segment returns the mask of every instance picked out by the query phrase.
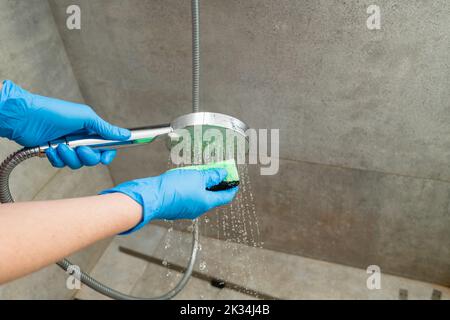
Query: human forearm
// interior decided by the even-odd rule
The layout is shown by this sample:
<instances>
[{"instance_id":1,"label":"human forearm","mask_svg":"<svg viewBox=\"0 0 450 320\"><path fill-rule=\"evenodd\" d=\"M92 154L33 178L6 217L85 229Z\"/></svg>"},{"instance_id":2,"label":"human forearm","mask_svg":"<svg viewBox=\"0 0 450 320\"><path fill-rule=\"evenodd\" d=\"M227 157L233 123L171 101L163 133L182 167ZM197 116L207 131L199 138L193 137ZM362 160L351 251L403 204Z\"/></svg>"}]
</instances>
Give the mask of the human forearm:
<instances>
[{"instance_id":1,"label":"human forearm","mask_svg":"<svg viewBox=\"0 0 450 320\"><path fill-rule=\"evenodd\" d=\"M0 205L0 283L6 282L35 271L100 240L133 228L142 219L142 207L132 199L120 193L114 193L106 195L64 200L20 203Z\"/></svg>"}]
</instances>

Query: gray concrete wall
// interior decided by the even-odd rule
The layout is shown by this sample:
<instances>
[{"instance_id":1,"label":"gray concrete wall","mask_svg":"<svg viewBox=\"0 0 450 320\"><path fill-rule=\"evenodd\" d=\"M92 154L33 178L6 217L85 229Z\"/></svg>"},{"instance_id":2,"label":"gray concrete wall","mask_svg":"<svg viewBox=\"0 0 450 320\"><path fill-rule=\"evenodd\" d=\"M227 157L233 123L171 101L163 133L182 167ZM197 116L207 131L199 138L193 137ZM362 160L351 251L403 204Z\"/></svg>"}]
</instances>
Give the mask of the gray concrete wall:
<instances>
[{"instance_id":1,"label":"gray concrete wall","mask_svg":"<svg viewBox=\"0 0 450 320\"><path fill-rule=\"evenodd\" d=\"M81 95L47 1L43 0L0 0L0 80L11 79L31 91L45 95L81 102L84 100ZM96 194L100 190L111 186L112 181L107 168L84 169L77 172L66 170L55 170L46 160L34 159L26 162L16 169L11 178L11 188L16 200L33 200L56 199ZM54 265L19 280L0 286L0 299L62 299L72 297L76 292L66 289L66 273ZM106 240L78 253L71 257L73 261L88 270L92 268L110 241ZM12 152L18 149L18 145L5 139L0 139L0 157L1 161Z\"/></svg>"},{"instance_id":2,"label":"gray concrete wall","mask_svg":"<svg viewBox=\"0 0 450 320\"><path fill-rule=\"evenodd\" d=\"M262 177L252 168L252 177L257 208L262 220L262 236L267 248L359 267L378 264L384 272L450 285L450 207L450 129L449 122L450 52L449 47L450 3L446 1L376 0L382 11L382 30L370 32L366 27L366 8L375 1L304 0L210 0L201 2L202 20L202 109L227 113L237 116L256 128L281 128L281 170L277 176ZM135 0L49 0L83 94L108 120L127 126L163 123L190 111L191 77L190 3L182 0L147 1ZM161 144L147 149L124 151L111 168L115 182L162 172L166 168L167 154ZM65 7L76 2L82 9L82 31L70 31L65 28Z\"/></svg>"}]
</instances>

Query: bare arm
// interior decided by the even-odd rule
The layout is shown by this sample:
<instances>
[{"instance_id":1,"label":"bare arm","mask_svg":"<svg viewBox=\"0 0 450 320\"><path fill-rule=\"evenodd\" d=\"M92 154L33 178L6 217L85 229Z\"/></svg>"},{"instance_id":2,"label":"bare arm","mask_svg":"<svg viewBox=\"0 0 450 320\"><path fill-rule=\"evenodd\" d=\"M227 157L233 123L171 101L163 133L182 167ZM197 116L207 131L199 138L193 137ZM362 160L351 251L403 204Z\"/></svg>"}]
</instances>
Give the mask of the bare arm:
<instances>
[{"instance_id":1,"label":"bare arm","mask_svg":"<svg viewBox=\"0 0 450 320\"><path fill-rule=\"evenodd\" d=\"M100 240L128 230L138 224L142 217L142 207L136 202L127 196L120 193L73 199L50 201L17 203L0 205L0 284L20 277L44 267Z\"/></svg>"}]
</instances>

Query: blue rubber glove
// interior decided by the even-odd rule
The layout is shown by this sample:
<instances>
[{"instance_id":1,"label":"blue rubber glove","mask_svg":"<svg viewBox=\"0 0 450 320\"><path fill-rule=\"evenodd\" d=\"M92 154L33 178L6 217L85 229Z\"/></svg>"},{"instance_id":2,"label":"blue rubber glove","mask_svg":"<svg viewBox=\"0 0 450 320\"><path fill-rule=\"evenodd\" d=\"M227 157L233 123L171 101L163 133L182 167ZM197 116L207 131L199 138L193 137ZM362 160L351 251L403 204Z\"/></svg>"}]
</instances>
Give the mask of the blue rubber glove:
<instances>
[{"instance_id":1,"label":"blue rubber glove","mask_svg":"<svg viewBox=\"0 0 450 320\"><path fill-rule=\"evenodd\" d=\"M126 182L108 190L101 192L101 194L106 194L118 192L129 196L142 206L143 210L142 220L137 226L122 234L127 234L138 230L152 220L157 219L175 220L176 219L194 219L215 207L227 204L232 201L238 191L238 187L222 191L209 191L205 189L216 185L223 181L227 175L226 169L209 169L204 171L192 170L177 170L169 171L159 176L147 178Z\"/></svg>"},{"instance_id":2,"label":"blue rubber glove","mask_svg":"<svg viewBox=\"0 0 450 320\"><path fill-rule=\"evenodd\" d=\"M101 119L89 106L41 96L30 93L8 80L3 82L3 86L0 97L0 136L13 140L25 147L33 147L41 145L69 134L88 134L95 133L106 139L113 140L127 140L130 136L129 130L114 126ZM73 169L80 169L83 165L92 166L102 163L106 165L112 161L116 154L116 150L102 151L96 150L86 147L80 147L74 150L62 143L56 150L52 148L47 149L47 157L54 167L62 168L66 165Z\"/></svg>"}]
</instances>

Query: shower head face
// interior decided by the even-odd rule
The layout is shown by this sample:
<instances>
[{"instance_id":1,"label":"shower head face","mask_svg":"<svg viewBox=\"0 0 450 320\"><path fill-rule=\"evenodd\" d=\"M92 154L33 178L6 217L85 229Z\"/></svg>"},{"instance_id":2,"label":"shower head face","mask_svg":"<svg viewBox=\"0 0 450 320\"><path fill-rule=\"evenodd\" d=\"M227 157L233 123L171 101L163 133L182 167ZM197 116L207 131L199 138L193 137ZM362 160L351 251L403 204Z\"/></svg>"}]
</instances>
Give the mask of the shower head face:
<instances>
[{"instance_id":1,"label":"shower head face","mask_svg":"<svg viewBox=\"0 0 450 320\"><path fill-rule=\"evenodd\" d=\"M231 130L236 133L246 137L246 131L248 127L245 123L238 119L231 116L219 113L203 112L199 112L197 113L192 113L181 116L175 119L171 124L172 130L184 129L188 129L197 126L220 129L221 130Z\"/></svg>"},{"instance_id":2,"label":"shower head face","mask_svg":"<svg viewBox=\"0 0 450 320\"><path fill-rule=\"evenodd\" d=\"M231 116L219 113L202 112L192 113L181 116L175 119L171 124L173 132L168 135L168 147L171 149L187 136L191 139L191 150L193 154L201 152L204 157L202 163L215 162L230 159L230 150L232 150L233 159L237 160L248 152L248 138L247 134L248 126L240 120ZM212 150L212 157L209 159L204 155ZM202 140L200 144L198 140Z\"/></svg>"}]
</instances>

